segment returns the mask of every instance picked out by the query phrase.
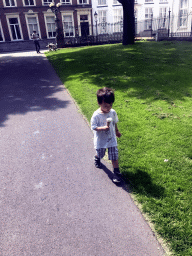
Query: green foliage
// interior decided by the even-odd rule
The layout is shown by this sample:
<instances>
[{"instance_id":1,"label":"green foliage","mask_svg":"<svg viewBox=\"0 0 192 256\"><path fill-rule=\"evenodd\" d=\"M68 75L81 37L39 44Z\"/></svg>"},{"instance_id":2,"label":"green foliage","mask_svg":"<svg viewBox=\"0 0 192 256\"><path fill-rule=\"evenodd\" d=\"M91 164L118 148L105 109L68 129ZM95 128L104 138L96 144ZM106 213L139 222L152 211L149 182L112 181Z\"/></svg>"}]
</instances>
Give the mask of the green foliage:
<instances>
[{"instance_id":1,"label":"green foliage","mask_svg":"<svg viewBox=\"0 0 192 256\"><path fill-rule=\"evenodd\" d=\"M191 173L192 165L192 98L192 45L188 42L138 42L131 46L109 45L66 49L52 53L46 54L58 74L86 116L90 120L93 112L97 109L96 92L99 88L106 86L115 89L116 100L113 107L117 112L120 121L118 125L119 129L123 135L118 141L120 159L119 159L121 171L132 187L133 192L142 205L143 209L150 217L159 233L170 245L176 255L192 255L192 177Z\"/></svg>"}]
</instances>

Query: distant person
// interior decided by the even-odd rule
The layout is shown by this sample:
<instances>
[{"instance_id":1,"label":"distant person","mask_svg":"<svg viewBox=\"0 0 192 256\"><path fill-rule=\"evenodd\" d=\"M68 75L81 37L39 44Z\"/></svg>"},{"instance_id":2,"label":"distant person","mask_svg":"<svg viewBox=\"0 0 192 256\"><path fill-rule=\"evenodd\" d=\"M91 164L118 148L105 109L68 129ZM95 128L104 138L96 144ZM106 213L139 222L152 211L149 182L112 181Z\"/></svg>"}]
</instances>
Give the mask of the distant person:
<instances>
[{"instance_id":1,"label":"distant person","mask_svg":"<svg viewBox=\"0 0 192 256\"><path fill-rule=\"evenodd\" d=\"M95 161L95 165L97 168L101 168L101 163L100 161L104 156L107 148L108 150L108 159L112 161L112 164L114 169L114 173L113 182L118 184L121 180L121 174L119 170L117 141L116 137L121 137L121 133L119 131L117 127L118 117L116 111L112 108L115 98L113 90L109 88L105 87L97 91L97 97L98 105L101 107L95 111L91 119L91 128L94 133L94 147L96 150Z\"/></svg>"},{"instance_id":2,"label":"distant person","mask_svg":"<svg viewBox=\"0 0 192 256\"><path fill-rule=\"evenodd\" d=\"M37 53L40 53L40 46L39 41L39 37L34 29L31 39L32 38L33 39L36 49Z\"/></svg>"}]
</instances>

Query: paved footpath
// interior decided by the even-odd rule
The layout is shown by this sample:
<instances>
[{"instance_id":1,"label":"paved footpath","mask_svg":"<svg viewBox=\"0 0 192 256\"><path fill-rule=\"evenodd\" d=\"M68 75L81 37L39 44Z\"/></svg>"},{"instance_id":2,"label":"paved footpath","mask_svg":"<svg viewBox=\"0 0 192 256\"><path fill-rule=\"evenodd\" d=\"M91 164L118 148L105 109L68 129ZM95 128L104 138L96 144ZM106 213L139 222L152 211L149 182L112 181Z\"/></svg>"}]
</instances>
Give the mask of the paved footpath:
<instances>
[{"instance_id":1,"label":"paved footpath","mask_svg":"<svg viewBox=\"0 0 192 256\"><path fill-rule=\"evenodd\" d=\"M7 256L122 256L161 256L166 254L156 239L153 233L140 212L133 202L129 193L124 189L115 185L111 180L111 164L104 162L103 170L94 168L93 157L94 153L93 144L93 134L60 80L44 55L33 52L25 52L0 55L0 256Z\"/></svg>"}]
</instances>

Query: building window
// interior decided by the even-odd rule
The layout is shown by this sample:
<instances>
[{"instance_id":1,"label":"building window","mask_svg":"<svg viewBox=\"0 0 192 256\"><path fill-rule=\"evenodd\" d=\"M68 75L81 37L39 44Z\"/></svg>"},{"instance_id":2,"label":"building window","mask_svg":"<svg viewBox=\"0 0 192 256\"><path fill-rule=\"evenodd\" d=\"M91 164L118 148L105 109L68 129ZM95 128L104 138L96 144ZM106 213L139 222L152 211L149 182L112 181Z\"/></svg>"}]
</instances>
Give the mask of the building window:
<instances>
[{"instance_id":1,"label":"building window","mask_svg":"<svg viewBox=\"0 0 192 256\"><path fill-rule=\"evenodd\" d=\"M107 22L107 11L106 11L100 10L102 11L98 11L98 19L99 23L106 22Z\"/></svg>"},{"instance_id":2,"label":"building window","mask_svg":"<svg viewBox=\"0 0 192 256\"><path fill-rule=\"evenodd\" d=\"M5 6L8 7L16 6L15 1L16 0L5 0Z\"/></svg>"},{"instance_id":3,"label":"building window","mask_svg":"<svg viewBox=\"0 0 192 256\"><path fill-rule=\"evenodd\" d=\"M187 12L188 8L188 0L180 0L180 6L179 17L180 27L186 27L188 22L188 14L187 16L188 10Z\"/></svg>"},{"instance_id":4,"label":"building window","mask_svg":"<svg viewBox=\"0 0 192 256\"><path fill-rule=\"evenodd\" d=\"M113 5L121 4L117 1L119 0L113 0Z\"/></svg>"},{"instance_id":5,"label":"building window","mask_svg":"<svg viewBox=\"0 0 192 256\"><path fill-rule=\"evenodd\" d=\"M167 7L162 7L164 8L160 8L159 11L159 17L161 18L165 18L167 15Z\"/></svg>"},{"instance_id":6,"label":"building window","mask_svg":"<svg viewBox=\"0 0 192 256\"><path fill-rule=\"evenodd\" d=\"M90 0L79 0L79 4L88 4L89 2L88 1Z\"/></svg>"},{"instance_id":7,"label":"building window","mask_svg":"<svg viewBox=\"0 0 192 256\"><path fill-rule=\"evenodd\" d=\"M18 18L14 17L15 18L8 18L9 22L10 29L12 40L20 40L22 39L21 34L20 26L19 25Z\"/></svg>"},{"instance_id":8,"label":"building window","mask_svg":"<svg viewBox=\"0 0 192 256\"><path fill-rule=\"evenodd\" d=\"M107 5L106 0L98 0L98 5L106 5L106 3Z\"/></svg>"},{"instance_id":9,"label":"building window","mask_svg":"<svg viewBox=\"0 0 192 256\"><path fill-rule=\"evenodd\" d=\"M2 28L1 23L0 21L0 42L3 42L4 40Z\"/></svg>"},{"instance_id":10,"label":"building window","mask_svg":"<svg viewBox=\"0 0 192 256\"><path fill-rule=\"evenodd\" d=\"M56 36L56 29L55 20L54 16L46 16L47 33L48 38L55 38Z\"/></svg>"},{"instance_id":11,"label":"building window","mask_svg":"<svg viewBox=\"0 0 192 256\"><path fill-rule=\"evenodd\" d=\"M64 4L71 4L71 0L61 0L61 3Z\"/></svg>"},{"instance_id":12,"label":"building window","mask_svg":"<svg viewBox=\"0 0 192 256\"><path fill-rule=\"evenodd\" d=\"M74 32L73 21L72 15L64 15L63 18L64 36L67 37L72 37L74 36Z\"/></svg>"},{"instance_id":13,"label":"building window","mask_svg":"<svg viewBox=\"0 0 192 256\"><path fill-rule=\"evenodd\" d=\"M24 5L27 6L34 6L35 4L34 0L24 0Z\"/></svg>"},{"instance_id":14,"label":"building window","mask_svg":"<svg viewBox=\"0 0 192 256\"><path fill-rule=\"evenodd\" d=\"M27 17L27 21L29 30L30 37L30 39L33 33L33 31L37 31L36 32L39 37L39 31L37 22L37 18L35 17Z\"/></svg>"},{"instance_id":15,"label":"building window","mask_svg":"<svg viewBox=\"0 0 192 256\"><path fill-rule=\"evenodd\" d=\"M114 32L122 32L123 30L123 10L121 9L115 9L114 12Z\"/></svg>"},{"instance_id":16,"label":"building window","mask_svg":"<svg viewBox=\"0 0 192 256\"><path fill-rule=\"evenodd\" d=\"M145 8L145 19L149 19L153 18L153 9L151 8Z\"/></svg>"},{"instance_id":17,"label":"building window","mask_svg":"<svg viewBox=\"0 0 192 256\"><path fill-rule=\"evenodd\" d=\"M114 12L114 23L120 22L123 17L123 10L121 9L115 9Z\"/></svg>"},{"instance_id":18,"label":"building window","mask_svg":"<svg viewBox=\"0 0 192 256\"><path fill-rule=\"evenodd\" d=\"M148 30L152 29L151 22L152 24L153 13L153 9L151 8L145 8L145 30Z\"/></svg>"},{"instance_id":19,"label":"building window","mask_svg":"<svg viewBox=\"0 0 192 256\"><path fill-rule=\"evenodd\" d=\"M167 8L165 7L161 8L159 10L159 27L161 28L165 28L166 27L167 13Z\"/></svg>"},{"instance_id":20,"label":"building window","mask_svg":"<svg viewBox=\"0 0 192 256\"><path fill-rule=\"evenodd\" d=\"M107 31L107 11L106 11L100 10L102 11L98 11L98 25L99 33L106 33Z\"/></svg>"},{"instance_id":21,"label":"building window","mask_svg":"<svg viewBox=\"0 0 192 256\"><path fill-rule=\"evenodd\" d=\"M54 1L50 0L43 0L43 5L48 5L52 3Z\"/></svg>"}]
</instances>

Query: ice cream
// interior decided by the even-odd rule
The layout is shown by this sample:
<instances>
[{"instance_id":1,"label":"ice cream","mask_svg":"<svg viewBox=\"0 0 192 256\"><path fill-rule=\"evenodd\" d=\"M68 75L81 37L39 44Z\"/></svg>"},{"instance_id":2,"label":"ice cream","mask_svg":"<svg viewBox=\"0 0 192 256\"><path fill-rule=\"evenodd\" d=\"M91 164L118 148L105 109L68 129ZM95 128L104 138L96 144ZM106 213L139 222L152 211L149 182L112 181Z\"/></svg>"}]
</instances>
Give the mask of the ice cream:
<instances>
[{"instance_id":1,"label":"ice cream","mask_svg":"<svg viewBox=\"0 0 192 256\"><path fill-rule=\"evenodd\" d=\"M113 119L110 117L106 119L107 123L108 128L109 127L111 122L112 122Z\"/></svg>"}]
</instances>

